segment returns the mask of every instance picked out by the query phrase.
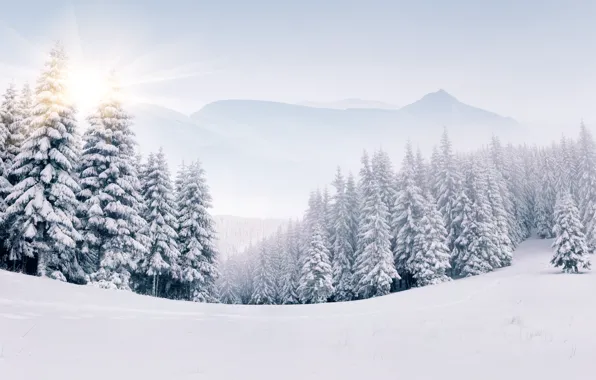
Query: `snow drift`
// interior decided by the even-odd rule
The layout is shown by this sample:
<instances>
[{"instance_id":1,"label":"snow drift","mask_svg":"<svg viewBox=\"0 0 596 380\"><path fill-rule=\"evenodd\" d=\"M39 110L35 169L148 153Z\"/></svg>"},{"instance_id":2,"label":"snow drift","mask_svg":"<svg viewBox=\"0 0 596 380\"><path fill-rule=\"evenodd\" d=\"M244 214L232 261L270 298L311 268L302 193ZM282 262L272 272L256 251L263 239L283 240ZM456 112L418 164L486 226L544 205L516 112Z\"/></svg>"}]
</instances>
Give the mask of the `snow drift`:
<instances>
[{"instance_id":1,"label":"snow drift","mask_svg":"<svg viewBox=\"0 0 596 380\"><path fill-rule=\"evenodd\" d=\"M20 380L191 379L459 379L591 379L596 371L596 296L596 275L589 273L574 275L563 274L549 266L551 241L531 239L523 243L516 252L513 266L485 275L422 288L364 301L330 304L290 306L236 306L179 302L67 284L56 281L0 271L0 379Z\"/></svg>"}]
</instances>

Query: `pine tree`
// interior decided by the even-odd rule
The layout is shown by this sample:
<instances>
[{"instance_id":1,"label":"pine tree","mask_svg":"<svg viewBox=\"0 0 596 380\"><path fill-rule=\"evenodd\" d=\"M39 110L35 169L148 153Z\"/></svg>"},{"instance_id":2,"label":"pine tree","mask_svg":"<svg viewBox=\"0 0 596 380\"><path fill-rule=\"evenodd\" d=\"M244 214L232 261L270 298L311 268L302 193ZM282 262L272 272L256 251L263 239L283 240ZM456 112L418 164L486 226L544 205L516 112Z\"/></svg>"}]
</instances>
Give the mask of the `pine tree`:
<instances>
[{"instance_id":1,"label":"pine tree","mask_svg":"<svg viewBox=\"0 0 596 380\"><path fill-rule=\"evenodd\" d=\"M487 173L487 195L491 210L494 226L496 229L493 234L495 238L494 244L496 245L499 259L499 266L507 266L511 265L512 257L513 245L510 239L509 227L510 228L509 220L513 220L514 216L509 214L505 207L502 194L503 188L502 184L503 180L499 171L495 166L490 164Z\"/></svg>"},{"instance_id":2,"label":"pine tree","mask_svg":"<svg viewBox=\"0 0 596 380\"><path fill-rule=\"evenodd\" d=\"M420 232L416 237L414 243L414 252L409 264L416 286L423 286L436 284L451 280L445 273L450 267L450 254L447 245L447 233L443 224L443 220L441 215L438 211L431 195L427 194L425 201L425 206L423 215L420 222Z\"/></svg>"},{"instance_id":3,"label":"pine tree","mask_svg":"<svg viewBox=\"0 0 596 380\"><path fill-rule=\"evenodd\" d=\"M554 185L554 176L552 172L553 162L550 152L543 151L540 156L540 171L541 175L540 182L540 190L537 194L537 197L535 205L535 213L537 234L541 238L553 238L554 212L554 206L556 199L556 195Z\"/></svg>"},{"instance_id":4,"label":"pine tree","mask_svg":"<svg viewBox=\"0 0 596 380\"><path fill-rule=\"evenodd\" d=\"M563 272L570 273L578 273L580 267L584 269L590 269L590 262L587 256L589 251L585 241L585 236L582 231L582 227L578 210L569 192L565 190L560 196L557 202L555 213L555 224L554 228L555 240L552 247L556 250L550 264L556 267L562 267Z\"/></svg>"},{"instance_id":5,"label":"pine tree","mask_svg":"<svg viewBox=\"0 0 596 380\"><path fill-rule=\"evenodd\" d=\"M218 280L218 293L220 302L226 304L240 304L241 302L240 296L239 296L237 291L237 287L234 280L234 270L233 266L235 265L234 261L228 259L223 266L222 274Z\"/></svg>"},{"instance_id":6,"label":"pine tree","mask_svg":"<svg viewBox=\"0 0 596 380\"><path fill-rule=\"evenodd\" d=\"M77 229L79 222L75 215L78 204L74 195L80 190L74 172L79 151L74 108L66 101L67 59L62 47L58 44L53 50L37 83L35 104L30 125L33 131L31 135L23 144L10 170L12 175L23 179L13 187L11 194L7 198L8 207L3 218L9 229L8 243L12 258L32 257L38 258L37 271L39 275L70 281L82 281L83 274L75 254L76 242L82 238Z\"/></svg>"},{"instance_id":7,"label":"pine tree","mask_svg":"<svg viewBox=\"0 0 596 380\"><path fill-rule=\"evenodd\" d=\"M594 220L596 211L596 145L590 132L582 121L580 128L580 136L578 141L579 157L577 172L579 177L577 181L578 188L579 204L580 220L583 226L588 226ZM587 244L590 246L596 246L596 236L587 236Z\"/></svg>"},{"instance_id":8,"label":"pine tree","mask_svg":"<svg viewBox=\"0 0 596 380\"><path fill-rule=\"evenodd\" d=\"M10 84L4 95L2 103L0 105L0 124L3 124L7 131L1 134L7 133L4 139L4 147L2 151L2 158L7 168L11 167L16 157L20 151L25 135L22 130L23 124L21 121L21 113L19 107L17 96L17 92L14 84ZM15 177L14 181L11 177L11 182L15 183L20 179Z\"/></svg>"},{"instance_id":9,"label":"pine tree","mask_svg":"<svg viewBox=\"0 0 596 380\"><path fill-rule=\"evenodd\" d=\"M329 261L329 253L324 241L324 235L320 223L316 223L312 228L310 243L307 247L304 255L298 292L303 303L319 303L326 302L332 295L334 291L332 281L332 268Z\"/></svg>"},{"instance_id":10,"label":"pine tree","mask_svg":"<svg viewBox=\"0 0 596 380\"><path fill-rule=\"evenodd\" d=\"M267 305L274 304L275 300L275 297L271 275L271 268L269 267L269 263L267 259L267 246L264 241L261 244L261 248L258 257L259 261L256 267L256 272L254 276L254 288L249 303L257 305Z\"/></svg>"},{"instance_id":11,"label":"pine tree","mask_svg":"<svg viewBox=\"0 0 596 380\"><path fill-rule=\"evenodd\" d=\"M282 290L281 304L296 304L300 302L300 300L298 291L301 269L299 265L300 260L299 243L299 238L297 233L300 229L299 225L295 225L290 219L286 234L286 254L284 258L284 263L285 275Z\"/></svg>"},{"instance_id":12,"label":"pine tree","mask_svg":"<svg viewBox=\"0 0 596 380\"><path fill-rule=\"evenodd\" d=\"M349 238L352 252L356 252L357 248L358 227L359 219L360 200L357 188L354 177L351 173L348 176L346 183L345 192L349 225Z\"/></svg>"},{"instance_id":13,"label":"pine tree","mask_svg":"<svg viewBox=\"0 0 596 380\"><path fill-rule=\"evenodd\" d=\"M362 158L361 178L360 187L361 199L360 214L358 229L358 242L354 265L354 273L355 295L360 298L368 298L388 294L391 289L392 282L400 278L393 264L388 219L389 213L382 197L379 185L370 167L366 153Z\"/></svg>"},{"instance_id":14,"label":"pine tree","mask_svg":"<svg viewBox=\"0 0 596 380\"><path fill-rule=\"evenodd\" d=\"M193 163L185 169L185 180L181 182L178 195L179 227L178 231L180 252L180 279L186 289L187 299L199 302L214 302L214 285L219 273L216 263L218 254L215 244L216 235L213 220L209 212L212 200L205 177L205 172L198 161Z\"/></svg>"},{"instance_id":15,"label":"pine tree","mask_svg":"<svg viewBox=\"0 0 596 380\"><path fill-rule=\"evenodd\" d=\"M178 236L177 231L178 223L172 183L164 154L161 149L148 164L142 188L142 194L145 200L146 206L144 217L147 223L142 232L149 238L148 252L140 263L140 272L152 278L152 284L143 291L156 296L160 295L160 278L165 277L166 281L179 278L181 274L178 262L180 255L177 242Z\"/></svg>"},{"instance_id":16,"label":"pine tree","mask_svg":"<svg viewBox=\"0 0 596 380\"><path fill-rule=\"evenodd\" d=\"M100 104L96 112L88 118L90 126L83 136L84 144L78 169L81 187L78 197L80 201L79 213L82 224L83 239L79 251L79 260L84 270L90 277L90 281L101 288L130 289L131 272L135 269L138 262L146 253L147 237L140 232L147 224L141 215L143 204L135 161L135 137L130 127L131 118L123 108L119 96L119 88L113 83L111 92Z\"/></svg>"},{"instance_id":17,"label":"pine tree","mask_svg":"<svg viewBox=\"0 0 596 380\"><path fill-rule=\"evenodd\" d=\"M31 128L31 117L33 110L33 96L29 84L25 83L22 88L20 96L18 100L19 119L21 124L21 128L20 129L23 134L23 141L29 137L32 131Z\"/></svg>"},{"instance_id":18,"label":"pine tree","mask_svg":"<svg viewBox=\"0 0 596 380\"><path fill-rule=\"evenodd\" d=\"M351 233L351 216L348 209L349 205L345 187L345 181L340 169L338 167L333 185L336 189L332 220L333 226L332 238L334 255L332 260L333 276L333 286L335 290L334 301L350 301L353 297L353 268L354 254Z\"/></svg>"},{"instance_id":19,"label":"pine tree","mask_svg":"<svg viewBox=\"0 0 596 380\"><path fill-rule=\"evenodd\" d=\"M468 274L463 271L466 263L470 256L470 244L475 238L472 221L472 203L467 195L467 188L461 187L458 195L453 205L451 216L452 216L451 228L449 233L449 237L453 244L451 251L451 259L452 277L466 276Z\"/></svg>"},{"instance_id":20,"label":"pine tree","mask_svg":"<svg viewBox=\"0 0 596 380\"><path fill-rule=\"evenodd\" d=\"M371 162L371 166L375 180L378 184L379 190L381 193L381 197L386 206L391 216L394 205L395 207L396 194L394 181L395 175L392 168L391 161L387 153L381 150L380 150L374 154Z\"/></svg>"},{"instance_id":21,"label":"pine tree","mask_svg":"<svg viewBox=\"0 0 596 380\"><path fill-rule=\"evenodd\" d=\"M487 196L488 190L488 184L486 168L481 157L475 156L471 158L471 166L468 176L468 189L472 203L470 218L463 232L468 242L467 250L468 256L464 258L465 263L462 269L462 275L467 276L480 274L488 272L503 265L501 261L497 243L496 229L489 200Z\"/></svg>"},{"instance_id":22,"label":"pine tree","mask_svg":"<svg viewBox=\"0 0 596 380\"><path fill-rule=\"evenodd\" d=\"M448 233L448 247L452 252L454 248L454 242L458 235L453 232L456 229L453 225L455 216L453 214L458 197L461 196L462 179L452 150L452 146L446 128L442 134L440 149L437 160L438 171L435 179L436 183L435 188L438 209L442 216Z\"/></svg>"},{"instance_id":23,"label":"pine tree","mask_svg":"<svg viewBox=\"0 0 596 380\"><path fill-rule=\"evenodd\" d=\"M398 194L392 219L393 223L393 252L396 268L401 277L405 279L408 287L412 281L412 272L409 264L414 254L414 243L417 236L420 232L420 221L423 215L425 202L422 190L418 185L417 170L417 165L412 152L410 143L406 148L406 154L403 164L400 178L401 188Z\"/></svg>"}]
</instances>

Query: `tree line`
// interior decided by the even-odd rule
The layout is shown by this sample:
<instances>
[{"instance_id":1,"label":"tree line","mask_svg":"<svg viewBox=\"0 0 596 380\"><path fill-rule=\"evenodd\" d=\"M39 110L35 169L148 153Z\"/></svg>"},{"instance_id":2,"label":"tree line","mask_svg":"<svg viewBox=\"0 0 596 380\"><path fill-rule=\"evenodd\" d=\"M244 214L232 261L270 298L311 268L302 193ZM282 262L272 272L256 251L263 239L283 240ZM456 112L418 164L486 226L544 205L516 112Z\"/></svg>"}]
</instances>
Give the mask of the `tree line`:
<instances>
[{"instance_id":1,"label":"tree line","mask_svg":"<svg viewBox=\"0 0 596 380\"><path fill-rule=\"evenodd\" d=\"M117 80L110 78L111 90L87 119L89 126L81 136L76 116L76 109L67 97L68 60L63 47L58 43L52 50L32 92L26 84L19 95L13 83L5 92L0 110L0 268L80 284L91 284L103 288L122 289L155 296L204 302L217 302L215 282L219 274L213 220L208 210L211 206L211 198L203 169L198 161L182 166L172 182L164 151L152 153L143 161L137 151L131 116L124 110Z\"/></svg>"},{"instance_id":2,"label":"tree line","mask_svg":"<svg viewBox=\"0 0 596 380\"><path fill-rule=\"evenodd\" d=\"M387 153L380 150L370 156L364 151L358 178L350 173L346 176L339 168L331 185L333 190L314 191L310 195L307 209L301 221L293 220L273 236L249 247L243 255L234 256L222 264L222 275L218 282L220 301L232 304L291 304L347 301L375 297L410 288L436 284L454 279L482 274L511 265L515 248L535 231L540 238L555 238L552 264L570 273L590 266L586 254L596 249L596 151L591 132L581 123L579 139L564 138L550 146L503 145L496 136L482 148L466 153L454 151L446 129L428 161L408 143L400 170L395 170Z\"/></svg>"}]
</instances>

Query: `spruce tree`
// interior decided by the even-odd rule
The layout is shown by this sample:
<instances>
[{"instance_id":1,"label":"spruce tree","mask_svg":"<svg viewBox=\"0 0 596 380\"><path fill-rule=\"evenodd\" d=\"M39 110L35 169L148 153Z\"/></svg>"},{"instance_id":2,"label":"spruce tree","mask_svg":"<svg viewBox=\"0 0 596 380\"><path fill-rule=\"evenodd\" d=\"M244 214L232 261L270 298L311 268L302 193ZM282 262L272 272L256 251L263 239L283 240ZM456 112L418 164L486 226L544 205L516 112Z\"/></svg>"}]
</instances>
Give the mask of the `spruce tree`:
<instances>
[{"instance_id":1,"label":"spruce tree","mask_svg":"<svg viewBox=\"0 0 596 380\"><path fill-rule=\"evenodd\" d=\"M578 273L580 268L586 269L590 269L590 262L588 256L588 247L585 241L585 237L580 219L578 210L569 192L565 190L559 197L557 203L555 213L555 223L554 230L555 240L552 246L555 252L550 264L556 267L561 267L564 273Z\"/></svg>"},{"instance_id":2,"label":"spruce tree","mask_svg":"<svg viewBox=\"0 0 596 380\"><path fill-rule=\"evenodd\" d=\"M497 248L499 262L499 266L510 266L512 259L512 255L513 245L510 239L509 227L510 228L509 220L513 220L514 216L509 214L505 207L502 192L502 185L503 180L499 171L494 165L488 163L487 178L487 195L491 210L492 216L496 230L494 232L495 240L494 242Z\"/></svg>"},{"instance_id":3,"label":"spruce tree","mask_svg":"<svg viewBox=\"0 0 596 380\"><path fill-rule=\"evenodd\" d=\"M219 275L217 264L218 253L215 244L216 236L213 218L209 212L212 200L206 180L204 170L197 160L184 169L185 173L178 195L179 228L178 232L180 255L180 280L186 290L185 294L187 299L199 302L212 302L214 298L214 285Z\"/></svg>"},{"instance_id":4,"label":"spruce tree","mask_svg":"<svg viewBox=\"0 0 596 380\"><path fill-rule=\"evenodd\" d=\"M25 138L25 135L22 130L23 124L21 121L22 118L17 97L17 92L14 84L10 84L5 93L1 104L0 105L0 124L3 124L6 130L2 135L6 134L4 138L4 147L1 152L3 161L7 168L10 168L21 149L21 146ZM19 178L10 181L16 183Z\"/></svg>"},{"instance_id":5,"label":"spruce tree","mask_svg":"<svg viewBox=\"0 0 596 380\"><path fill-rule=\"evenodd\" d=\"M31 133L31 117L33 110L33 97L31 89L28 83L25 83L21 91L18 101L19 118L21 125L21 133L23 133L24 140L28 138Z\"/></svg>"},{"instance_id":6,"label":"spruce tree","mask_svg":"<svg viewBox=\"0 0 596 380\"><path fill-rule=\"evenodd\" d=\"M336 190L333 208L333 233L332 238L334 255L332 259L333 277L333 285L335 290L334 301L350 301L353 297L353 268L354 254L351 233L351 225L352 221L349 209L348 199L346 195L345 181L339 167L333 184Z\"/></svg>"},{"instance_id":7,"label":"spruce tree","mask_svg":"<svg viewBox=\"0 0 596 380\"><path fill-rule=\"evenodd\" d=\"M298 224L295 225L292 220L290 220L286 234L286 254L284 258L284 263L285 275L282 290L281 304L296 304L300 302L298 290L301 270L299 264L300 260L299 243L299 237L297 231L301 230Z\"/></svg>"},{"instance_id":8,"label":"spruce tree","mask_svg":"<svg viewBox=\"0 0 596 380\"><path fill-rule=\"evenodd\" d=\"M409 266L416 286L423 286L436 284L450 280L446 273L450 266L450 254L447 245L447 233L444 226L442 217L436 208L437 207L430 193L425 198L425 205L423 215L420 221L420 233L415 237L414 246L414 252Z\"/></svg>"},{"instance_id":9,"label":"spruce tree","mask_svg":"<svg viewBox=\"0 0 596 380\"><path fill-rule=\"evenodd\" d=\"M400 177L400 182L401 186L397 198L392 219L393 223L393 254L397 271L406 281L407 286L412 285L412 272L410 266L410 262L414 254L414 243L417 236L420 232L420 221L423 215L425 202L423 192L418 183L418 178L417 165L409 143L408 143Z\"/></svg>"},{"instance_id":10,"label":"spruce tree","mask_svg":"<svg viewBox=\"0 0 596 380\"><path fill-rule=\"evenodd\" d=\"M234 269L235 261L228 259L225 264L221 265L223 266L222 274L218 280L218 284L217 289L218 297L220 302L226 304L240 304L241 302L240 296L238 295L237 288L234 276L235 272Z\"/></svg>"},{"instance_id":11,"label":"spruce tree","mask_svg":"<svg viewBox=\"0 0 596 380\"><path fill-rule=\"evenodd\" d=\"M75 195L80 189L76 179L75 170L79 150L74 107L67 101L66 86L68 68L66 55L61 45L57 45L52 51L43 71L37 82L35 103L30 124L33 132L22 145L20 152L15 158L10 171L17 178L22 178L13 188L11 193L6 199L8 206L3 219L9 231L7 242L12 258L37 257L37 274L58 279L78 282L82 281L83 273L75 254L76 242L82 238L77 229L79 222L75 215L78 204Z\"/></svg>"},{"instance_id":12,"label":"spruce tree","mask_svg":"<svg viewBox=\"0 0 596 380\"><path fill-rule=\"evenodd\" d=\"M453 241L451 251L451 271L452 277L458 277L468 275L464 270L466 263L470 256L470 244L475 238L473 226L472 203L467 195L467 191L465 187L460 187L458 196L454 202L451 215L452 219L451 228L449 234L450 241Z\"/></svg>"},{"instance_id":13,"label":"spruce tree","mask_svg":"<svg viewBox=\"0 0 596 380\"><path fill-rule=\"evenodd\" d=\"M267 246L263 240L258 257L258 262L255 269L254 278L254 288L249 303L256 305L270 305L275 303L275 296L273 288L273 284L271 274L272 270L269 266L267 247Z\"/></svg>"},{"instance_id":14,"label":"spruce tree","mask_svg":"<svg viewBox=\"0 0 596 380\"><path fill-rule=\"evenodd\" d=\"M166 283L181 276L179 263L180 253L177 240L178 236L177 232L178 224L173 188L165 156L162 149L149 161L144 176L145 183L142 184L142 193L145 203L144 217L147 223L142 232L148 237L148 252L141 260L139 270L151 279L151 285L146 284L144 292L156 296L161 295L160 284L160 279L165 279Z\"/></svg>"},{"instance_id":15,"label":"spruce tree","mask_svg":"<svg viewBox=\"0 0 596 380\"><path fill-rule=\"evenodd\" d=\"M393 263L393 256L391 251L390 230L387 222L389 214L377 182L369 165L367 156L365 154L362 159L361 180L361 203L358 233L358 245L354 265L354 273L355 295L360 298L367 298L384 295L390 292L393 281L400 279Z\"/></svg>"},{"instance_id":16,"label":"spruce tree","mask_svg":"<svg viewBox=\"0 0 596 380\"><path fill-rule=\"evenodd\" d=\"M461 196L462 179L452 149L452 144L445 128L441 140L440 149L437 154L438 166L435 182L435 190L438 209L442 216L448 233L448 246L450 250L454 250L454 242L458 235L453 233L453 229L454 217L453 213L458 197Z\"/></svg>"},{"instance_id":17,"label":"spruce tree","mask_svg":"<svg viewBox=\"0 0 596 380\"><path fill-rule=\"evenodd\" d=\"M79 250L79 260L84 270L90 277L90 281L101 288L130 289L131 272L135 269L138 262L147 252L147 237L140 232L147 224L141 215L143 204L135 161L135 138L130 126L131 118L122 107L118 86L112 81L112 90L88 119L90 126L83 136L84 144L78 168L81 188L78 197L80 201L79 214L82 225L83 238Z\"/></svg>"},{"instance_id":18,"label":"spruce tree","mask_svg":"<svg viewBox=\"0 0 596 380\"><path fill-rule=\"evenodd\" d=\"M300 298L303 303L319 303L326 302L333 295L332 272L332 268L329 261L329 253L324 241L324 236L323 229L319 222L312 226L310 242L304 254L298 291L300 295Z\"/></svg>"}]
</instances>

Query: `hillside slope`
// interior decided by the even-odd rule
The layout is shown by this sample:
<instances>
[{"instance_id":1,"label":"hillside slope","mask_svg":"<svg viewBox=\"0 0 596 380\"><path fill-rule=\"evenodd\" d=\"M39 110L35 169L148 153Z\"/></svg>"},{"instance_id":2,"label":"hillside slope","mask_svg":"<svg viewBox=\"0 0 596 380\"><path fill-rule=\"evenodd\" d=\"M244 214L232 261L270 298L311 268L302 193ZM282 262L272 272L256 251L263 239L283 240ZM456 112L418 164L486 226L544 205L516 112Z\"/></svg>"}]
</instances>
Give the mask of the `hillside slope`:
<instances>
[{"instance_id":1,"label":"hillside slope","mask_svg":"<svg viewBox=\"0 0 596 380\"><path fill-rule=\"evenodd\" d=\"M0 378L13 380L198 379L220 380L239 379L402 379L499 379L588 379L594 377L596 343L596 274L564 275L549 267L550 241L529 240L519 247L512 267L481 276L364 301L334 304L290 306L245 306L209 305L178 302L72 285L0 271Z\"/></svg>"}]
</instances>

